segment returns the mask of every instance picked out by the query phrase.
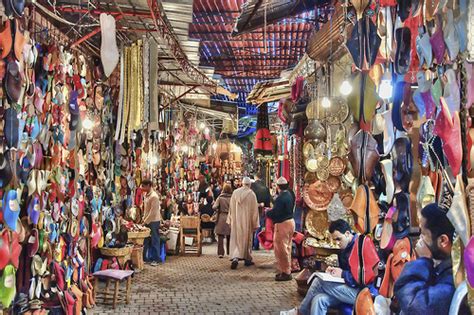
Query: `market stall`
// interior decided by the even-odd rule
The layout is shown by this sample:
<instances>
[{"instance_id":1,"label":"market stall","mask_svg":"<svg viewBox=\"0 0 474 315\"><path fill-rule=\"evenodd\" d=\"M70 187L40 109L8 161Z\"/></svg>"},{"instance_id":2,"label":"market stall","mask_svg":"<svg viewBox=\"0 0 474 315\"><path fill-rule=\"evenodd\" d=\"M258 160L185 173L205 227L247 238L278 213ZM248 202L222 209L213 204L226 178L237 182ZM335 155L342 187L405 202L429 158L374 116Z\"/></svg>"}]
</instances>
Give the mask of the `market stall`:
<instances>
[{"instance_id":1,"label":"market stall","mask_svg":"<svg viewBox=\"0 0 474 315\"><path fill-rule=\"evenodd\" d=\"M470 89L470 64L465 10L466 2L442 3L438 6L428 0L423 7L417 4L406 7L395 2L383 1L375 5L369 1L352 1L352 7L335 3L324 24L320 24L308 41L307 54L295 68L290 78L292 95L279 101L279 117L288 127L291 178L297 200L304 209L306 238L304 246L311 248L302 266L315 270L324 270L325 266L332 265L330 255L337 252L327 230L329 222L342 218L349 221L357 232L370 238L371 245L378 253L375 276L381 285L380 293L386 297L392 297L393 284L399 276L391 274L395 258L405 251L401 264L413 259L414 247L406 243L415 244L419 234L418 216L422 208L433 201L446 210L459 238L455 240L452 251L453 258L466 250L472 232L467 228L472 222L472 212L469 208L469 191L464 190L471 174ZM456 275L470 268L471 260L457 261ZM297 279L303 286L310 273L303 271ZM455 277L456 288L463 281L461 277Z\"/></svg>"}]
</instances>

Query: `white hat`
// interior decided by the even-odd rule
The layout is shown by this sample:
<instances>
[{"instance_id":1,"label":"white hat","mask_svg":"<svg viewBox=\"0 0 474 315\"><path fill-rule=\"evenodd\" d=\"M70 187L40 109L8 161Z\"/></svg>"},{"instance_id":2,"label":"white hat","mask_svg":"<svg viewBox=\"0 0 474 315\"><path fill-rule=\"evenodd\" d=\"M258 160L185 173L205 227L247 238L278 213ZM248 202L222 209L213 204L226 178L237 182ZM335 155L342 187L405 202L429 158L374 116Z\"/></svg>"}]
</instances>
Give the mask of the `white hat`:
<instances>
[{"instance_id":1,"label":"white hat","mask_svg":"<svg viewBox=\"0 0 474 315\"><path fill-rule=\"evenodd\" d=\"M288 184L288 182L286 178L282 177L281 177L277 179L277 185L284 185Z\"/></svg>"},{"instance_id":2,"label":"white hat","mask_svg":"<svg viewBox=\"0 0 474 315\"><path fill-rule=\"evenodd\" d=\"M250 185L251 183L251 179L248 177L244 177L242 181L242 184L246 185Z\"/></svg>"}]
</instances>

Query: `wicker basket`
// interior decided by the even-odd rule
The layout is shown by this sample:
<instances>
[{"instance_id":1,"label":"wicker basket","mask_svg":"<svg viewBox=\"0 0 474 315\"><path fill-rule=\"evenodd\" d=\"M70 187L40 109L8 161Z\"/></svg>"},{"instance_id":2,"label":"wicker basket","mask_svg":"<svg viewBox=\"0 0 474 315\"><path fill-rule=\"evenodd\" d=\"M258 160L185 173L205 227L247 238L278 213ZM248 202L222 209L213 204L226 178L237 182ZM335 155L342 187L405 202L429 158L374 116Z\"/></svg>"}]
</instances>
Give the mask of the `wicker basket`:
<instances>
[{"instance_id":1,"label":"wicker basket","mask_svg":"<svg viewBox=\"0 0 474 315\"><path fill-rule=\"evenodd\" d=\"M144 243L144 239L150 236L151 231L148 229L147 230L139 232L128 232L128 241L136 245L143 245Z\"/></svg>"},{"instance_id":2,"label":"wicker basket","mask_svg":"<svg viewBox=\"0 0 474 315\"><path fill-rule=\"evenodd\" d=\"M131 256L131 259L134 266L136 270L142 270L144 267L143 254L143 250L144 250L143 246L135 246L133 249Z\"/></svg>"},{"instance_id":3,"label":"wicker basket","mask_svg":"<svg viewBox=\"0 0 474 315\"><path fill-rule=\"evenodd\" d=\"M130 255L132 251L133 247L131 246L126 246L122 248L110 248L104 247L100 248L100 251L102 255L110 257L118 257Z\"/></svg>"}]
</instances>

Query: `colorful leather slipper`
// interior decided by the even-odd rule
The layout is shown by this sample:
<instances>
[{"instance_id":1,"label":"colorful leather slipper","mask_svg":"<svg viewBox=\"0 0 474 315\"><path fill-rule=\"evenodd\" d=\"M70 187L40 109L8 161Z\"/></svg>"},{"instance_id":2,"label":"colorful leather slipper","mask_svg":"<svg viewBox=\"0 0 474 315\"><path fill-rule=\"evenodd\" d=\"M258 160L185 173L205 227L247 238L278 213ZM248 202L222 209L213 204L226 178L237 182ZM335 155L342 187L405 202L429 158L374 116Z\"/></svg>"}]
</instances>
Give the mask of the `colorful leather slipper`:
<instances>
[{"instance_id":1,"label":"colorful leather slipper","mask_svg":"<svg viewBox=\"0 0 474 315\"><path fill-rule=\"evenodd\" d=\"M395 72L398 74L403 75L407 73L409 69L411 61L410 55L411 51L411 30L407 27L402 27L395 30L395 35L397 46L395 58Z\"/></svg>"},{"instance_id":2,"label":"colorful leather slipper","mask_svg":"<svg viewBox=\"0 0 474 315\"><path fill-rule=\"evenodd\" d=\"M450 111L451 115L453 115L455 111L460 111L460 92L455 71L453 69L449 69L445 71L445 76L447 80L444 89L444 98L447 104Z\"/></svg>"},{"instance_id":3,"label":"colorful leather slipper","mask_svg":"<svg viewBox=\"0 0 474 315\"><path fill-rule=\"evenodd\" d=\"M3 273L0 279L0 301L4 308L9 308L14 299L16 294L16 287L15 268L11 265L7 265L3 271Z\"/></svg>"},{"instance_id":4,"label":"colorful leather slipper","mask_svg":"<svg viewBox=\"0 0 474 315\"><path fill-rule=\"evenodd\" d=\"M16 190L10 190L5 194L3 202L3 219L7 225L11 230L16 230L17 226L18 218L20 213L20 209L18 199L18 194Z\"/></svg>"},{"instance_id":5,"label":"colorful leather slipper","mask_svg":"<svg viewBox=\"0 0 474 315\"><path fill-rule=\"evenodd\" d=\"M35 228L33 228L29 237L28 236L27 251L29 257L33 257L38 251L39 247L39 233L37 229Z\"/></svg>"},{"instance_id":6,"label":"colorful leather slipper","mask_svg":"<svg viewBox=\"0 0 474 315\"><path fill-rule=\"evenodd\" d=\"M31 222L34 224L32 225L37 225L38 223L41 209L40 208L40 201L38 195L35 195L30 201L27 211Z\"/></svg>"},{"instance_id":7,"label":"colorful leather slipper","mask_svg":"<svg viewBox=\"0 0 474 315\"><path fill-rule=\"evenodd\" d=\"M448 9L446 16L446 21L445 26L443 30L444 40L447 47L448 55L451 61L454 61L459 53L460 49L460 45L458 35L455 28L454 23L453 11Z\"/></svg>"},{"instance_id":8,"label":"colorful leather slipper","mask_svg":"<svg viewBox=\"0 0 474 315\"><path fill-rule=\"evenodd\" d=\"M5 59L11 51L13 43L11 25L11 21L7 19L3 25L2 29L0 29L0 50L1 52L0 57L1 59Z\"/></svg>"}]
</instances>

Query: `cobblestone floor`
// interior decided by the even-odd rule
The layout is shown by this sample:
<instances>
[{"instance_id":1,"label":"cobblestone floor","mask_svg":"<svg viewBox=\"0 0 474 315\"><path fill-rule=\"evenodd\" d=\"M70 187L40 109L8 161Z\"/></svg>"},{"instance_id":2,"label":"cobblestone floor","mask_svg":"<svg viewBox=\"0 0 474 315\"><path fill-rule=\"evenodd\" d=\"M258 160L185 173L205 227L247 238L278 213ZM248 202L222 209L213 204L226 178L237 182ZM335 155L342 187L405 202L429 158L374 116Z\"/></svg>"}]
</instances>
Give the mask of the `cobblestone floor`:
<instances>
[{"instance_id":1,"label":"cobblestone floor","mask_svg":"<svg viewBox=\"0 0 474 315\"><path fill-rule=\"evenodd\" d=\"M298 304L300 299L296 291L296 281L280 282L274 281L274 259L273 252L261 251L254 252L255 266L245 267L240 262L237 270L231 270L228 258L219 259L216 254L216 245L208 245L203 247L203 255L199 257L185 256L168 256L166 263L155 267L146 265L144 270L136 274L133 280L131 304L127 305L120 305L114 310L109 306L99 304L89 313L96 314L164 314L279 314L279 310L287 310Z\"/></svg>"}]
</instances>

